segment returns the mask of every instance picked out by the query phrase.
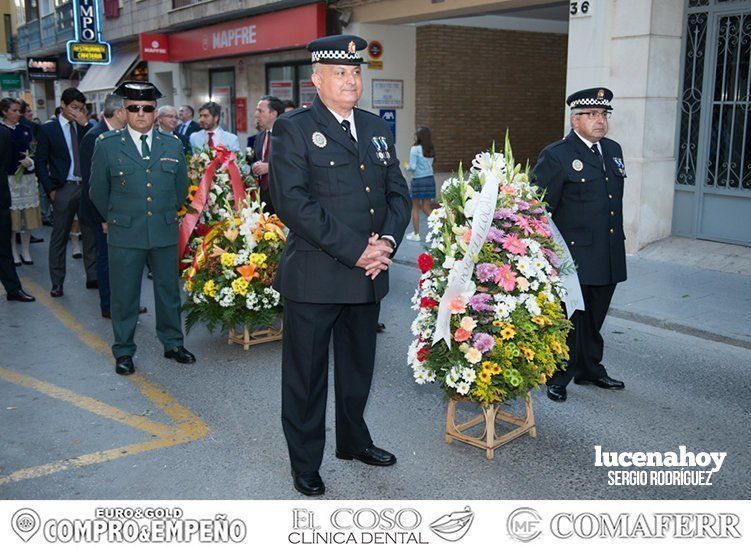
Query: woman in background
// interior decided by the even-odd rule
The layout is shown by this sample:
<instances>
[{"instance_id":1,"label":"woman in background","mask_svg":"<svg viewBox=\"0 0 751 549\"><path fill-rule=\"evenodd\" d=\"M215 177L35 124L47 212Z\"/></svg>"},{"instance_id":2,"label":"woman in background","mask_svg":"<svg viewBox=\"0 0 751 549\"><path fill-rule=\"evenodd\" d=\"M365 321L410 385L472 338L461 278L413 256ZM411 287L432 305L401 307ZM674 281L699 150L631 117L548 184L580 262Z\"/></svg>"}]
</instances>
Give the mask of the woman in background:
<instances>
[{"instance_id":1,"label":"woman in background","mask_svg":"<svg viewBox=\"0 0 751 549\"><path fill-rule=\"evenodd\" d=\"M416 132L414 145L410 151L410 158L407 170L412 173L410 192L412 203L411 218L414 232L406 235L407 240L420 241L420 233L419 229L420 219L420 211L424 212L426 216L432 212L432 203L435 198L435 182L433 168L435 153L429 128L425 127L419 127Z\"/></svg>"},{"instance_id":2,"label":"woman in background","mask_svg":"<svg viewBox=\"0 0 751 549\"><path fill-rule=\"evenodd\" d=\"M13 98L3 98L0 102L0 112L2 116L2 123L11 131L11 153L9 162L6 168L11 197L11 224L12 228L11 247L14 262L16 266L33 264L30 254L29 246L31 237L31 230L42 227L41 218L38 185L34 173L34 163L31 157L33 136L32 131L28 126L19 123L21 116L21 102ZM20 233L21 249L19 253L16 237Z\"/></svg>"}]
</instances>

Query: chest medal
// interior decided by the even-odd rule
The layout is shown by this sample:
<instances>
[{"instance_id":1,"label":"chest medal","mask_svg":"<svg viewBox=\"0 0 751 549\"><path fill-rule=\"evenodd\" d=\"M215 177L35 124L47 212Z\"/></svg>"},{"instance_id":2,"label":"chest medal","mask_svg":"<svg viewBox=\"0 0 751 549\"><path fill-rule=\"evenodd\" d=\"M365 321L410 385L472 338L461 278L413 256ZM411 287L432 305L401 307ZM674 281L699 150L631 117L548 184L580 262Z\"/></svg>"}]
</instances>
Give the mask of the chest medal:
<instances>
[{"instance_id":1,"label":"chest medal","mask_svg":"<svg viewBox=\"0 0 751 549\"><path fill-rule=\"evenodd\" d=\"M577 159L574 159L572 163L572 167L576 172L582 171L583 167L583 164L581 160Z\"/></svg>"},{"instance_id":2,"label":"chest medal","mask_svg":"<svg viewBox=\"0 0 751 549\"><path fill-rule=\"evenodd\" d=\"M622 159L618 157L613 157L613 160L617 168L619 173L622 177L626 177L625 165Z\"/></svg>"}]
</instances>

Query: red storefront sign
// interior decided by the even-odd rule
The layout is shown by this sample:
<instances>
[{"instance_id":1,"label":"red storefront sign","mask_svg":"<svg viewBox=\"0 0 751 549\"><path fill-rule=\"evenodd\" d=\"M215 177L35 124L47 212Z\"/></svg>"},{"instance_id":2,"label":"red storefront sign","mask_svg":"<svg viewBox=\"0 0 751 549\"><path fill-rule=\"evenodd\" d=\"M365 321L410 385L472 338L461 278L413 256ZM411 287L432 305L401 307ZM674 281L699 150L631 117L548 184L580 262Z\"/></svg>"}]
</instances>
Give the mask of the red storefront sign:
<instances>
[{"instance_id":1,"label":"red storefront sign","mask_svg":"<svg viewBox=\"0 0 751 549\"><path fill-rule=\"evenodd\" d=\"M142 33L139 37L140 58L144 61L170 61L169 54L169 35L164 34Z\"/></svg>"},{"instance_id":2,"label":"red storefront sign","mask_svg":"<svg viewBox=\"0 0 751 549\"><path fill-rule=\"evenodd\" d=\"M248 125L247 124L247 98L239 97L235 99L235 123L237 132L247 132Z\"/></svg>"},{"instance_id":3,"label":"red storefront sign","mask_svg":"<svg viewBox=\"0 0 751 549\"><path fill-rule=\"evenodd\" d=\"M326 35L325 3L317 3L260 15L169 35L169 60L173 62L188 61L302 47L312 40Z\"/></svg>"}]
</instances>

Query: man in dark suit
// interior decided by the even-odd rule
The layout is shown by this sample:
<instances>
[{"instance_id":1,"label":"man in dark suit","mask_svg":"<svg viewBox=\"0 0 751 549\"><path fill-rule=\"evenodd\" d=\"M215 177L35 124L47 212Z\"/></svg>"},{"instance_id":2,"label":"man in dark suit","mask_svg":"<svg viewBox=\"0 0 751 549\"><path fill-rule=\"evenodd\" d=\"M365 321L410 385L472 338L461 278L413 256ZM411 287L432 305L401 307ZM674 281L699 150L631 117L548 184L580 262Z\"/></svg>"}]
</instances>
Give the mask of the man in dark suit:
<instances>
[{"instance_id":1,"label":"man in dark suit","mask_svg":"<svg viewBox=\"0 0 751 549\"><path fill-rule=\"evenodd\" d=\"M252 171L259 183L261 199L266 205L264 210L270 214L275 214L273 202L269 189L270 182L269 175L269 153L272 128L278 117L284 113L284 103L274 96L266 95L259 100L255 114L256 124L261 131L257 134L253 147L255 161L251 166Z\"/></svg>"},{"instance_id":2,"label":"man in dark suit","mask_svg":"<svg viewBox=\"0 0 751 549\"><path fill-rule=\"evenodd\" d=\"M189 105L184 105L179 108L178 115L180 122L176 129L176 133L185 137L189 141L192 134L200 130L201 128L197 122L193 120L194 114L194 109Z\"/></svg>"},{"instance_id":3,"label":"man in dark suit","mask_svg":"<svg viewBox=\"0 0 751 549\"><path fill-rule=\"evenodd\" d=\"M184 153L187 154L191 153L191 149L189 139L180 133L176 133L176 129L179 121L178 116L178 112L172 105L166 105L158 108L156 122L157 127L163 132L167 134L171 134L178 138L183 145Z\"/></svg>"},{"instance_id":4,"label":"man in dark suit","mask_svg":"<svg viewBox=\"0 0 751 549\"><path fill-rule=\"evenodd\" d=\"M291 460L294 488L306 495L322 495L326 489L318 471L323 458L329 341L333 332L335 360L336 430L336 458L360 461L369 465L386 466L395 464L396 456L374 445L363 416L372 380L380 302L388 291L388 267L410 219L410 201L407 186L402 175L389 128L379 117L354 107L362 94L361 50L367 46L364 39L353 36L330 36L309 43L314 68L312 78L319 95L309 109L299 109L277 118L272 135L270 163L271 195L279 216L290 230L273 286L285 297L282 369L282 422Z\"/></svg>"},{"instance_id":5,"label":"man in dark suit","mask_svg":"<svg viewBox=\"0 0 751 549\"><path fill-rule=\"evenodd\" d=\"M67 88L61 96L61 112L58 117L42 125L37 134L37 147L35 157L37 175L52 202L54 219L49 248L49 266L52 288L50 295L54 297L63 297L63 287L66 271L66 250L72 223L80 205L82 174L80 160L80 144L86 132L90 129L85 106L86 97L77 88ZM86 273L86 288L97 288L96 257L96 238L88 225L82 223L83 248Z\"/></svg>"},{"instance_id":6,"label":"man in dark suit","mask_svg":"<svg viewBox=\"0 0 751 549\"><path fill-rule=\"evenodd\" d=\"M6 167L11 161L12 148L11 141L11 133L5 125L0 124L0 281L5 288L7 301L30 302L36 299L24 291L17 274L11 250L11 218L10 214L11 198Z\"/></svg>"},{"instance_id":7,"label":"man in dark suit","mask_svg":"<svg viewBox=\"0 0 751 549\"><path fill-rule=\"evenodd\" d=\"M565 138L550 145L542 151L533 172L537 185L546 191L546 198L552 217L566 242L576 263L586 311L576 311L572 317L573 327L567 340L570 357L567 369L556 373L548 383L547 395L552 401L563 402L567 397L566 387L572 378L576 384L591 384L606 389L624 389L624 382L609 377L602 363L604 342L600 333L617 283L626 280L625 236L623 228L622 201L626 171L620 144L606 137L613 93L605 88L591 88L574 93L566 99L571 111L570 118L572 130Z\"/></svg>"}]
</instances>

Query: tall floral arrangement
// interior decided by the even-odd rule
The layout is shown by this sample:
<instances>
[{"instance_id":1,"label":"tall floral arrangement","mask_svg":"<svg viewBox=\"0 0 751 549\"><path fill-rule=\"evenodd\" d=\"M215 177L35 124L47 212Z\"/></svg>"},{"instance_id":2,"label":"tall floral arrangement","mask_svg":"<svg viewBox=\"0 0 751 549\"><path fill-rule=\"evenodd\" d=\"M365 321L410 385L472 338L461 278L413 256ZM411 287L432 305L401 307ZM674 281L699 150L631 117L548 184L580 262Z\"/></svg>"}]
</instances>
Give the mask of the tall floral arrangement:
<instances>
[{"instance_id":1,"label":"tall floral arrangement","mask_svg":"<svg viewBox=\"0 0 751 549\"><path fill-rule=\"evenodd\" d=\"M183 270L182 276L187 297L185 305L187 330L200 321L205 322L211 331L218 325L223 329L245 326L251 328L272 326L282 311L281 296L271 286L286 238L282 222L274 215L269 216L262 211L260 202L253 200L248 196L239 208L235 208L228 197L221 206L229 215L206 226L205 233L195 239L195 251L190 266Z\"/></svg>"},{"instance_id":2,"label":"tall floral arrangement","mask_svg":"<svg viewBox=\"0 0 751 549\"><path fill-rule=\"evenodd\" d=\"M569 272L574 267L560 259L565 252L556 243L541 194L529 181L528 170L515 165L507 137L504 154L492 151L476 155L468 174L459 169L458 175L446 181L441 188L442 204L428 217L429 233L426 238L426 252L419 256L418 265L422 273L412 303L417 314L411 329L416 338L409 347L408 358L416 383L438 382L449 395L489 405L516 397L545 382L568 357L566 338L570 326L561 303L566 294L561 281L562 272Z\"/></svg>"}]
</instances>

